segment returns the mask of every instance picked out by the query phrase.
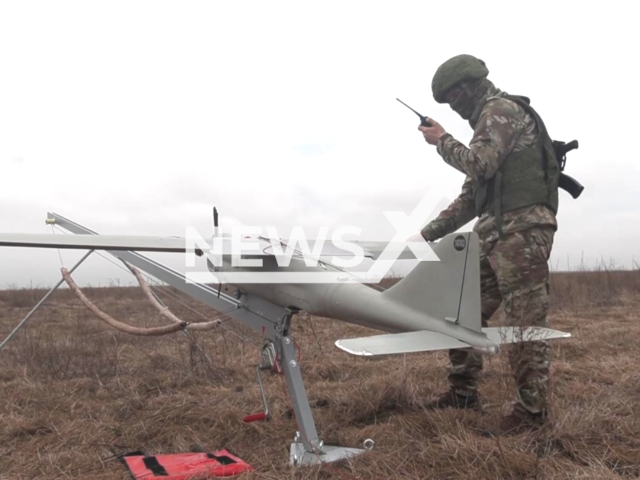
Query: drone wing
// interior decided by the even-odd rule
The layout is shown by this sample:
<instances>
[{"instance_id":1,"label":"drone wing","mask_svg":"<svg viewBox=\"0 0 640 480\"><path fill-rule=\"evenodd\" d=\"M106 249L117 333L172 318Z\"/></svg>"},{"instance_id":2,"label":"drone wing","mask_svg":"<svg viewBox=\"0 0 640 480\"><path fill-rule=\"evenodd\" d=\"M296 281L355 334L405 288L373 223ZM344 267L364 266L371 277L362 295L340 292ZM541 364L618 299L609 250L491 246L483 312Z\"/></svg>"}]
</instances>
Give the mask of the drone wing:
<instances>
[{"instance_id":1,"label":"drone wing","mask_svg":"<svg viewBox=\"0 0 640 480\"><path fill-rule=\"evenodd\" d=\"M84 234L74 235L43 234L0 233L0 246L28 247L41 248L102 250L123 251L174 252L187 252L187 244L185 238L175 237L147 236L117 235L88 235Z\"/></svg>"},{"instance_id":2,"label":"drone wing","mask_svg":"<svg viewBox=\"0 0 640 480\"><path fill-rule=\"evenodd\" d=\"M67 249L86 249L120 251L134 251L183 253L188 251L186 238L174 236L105 235L78 234L74 235L46 234L0 233L0 246ZM247 255L275 255L272 243L269 239L257 236L247 236L242 242L249 243L255 243L254 251L242 251ZM353 241L349 243L362 247L365 258L377 259L391 243L383 241ZM329 242L324 244L320 250L318 257L341 256L354 256L353 251L341 249ZM414 252L405 246L399 246L402 250L397 259L416 259ZM232 253L231 239L226 236L223 240L222 253L226 255ZM287 248L286 240L279 241L283 250ZM314 252L314 243L309 241L309 251ZM202 253L200 249L196 248L196 253ZM296 252L299 251L296 245Z\"/></svg>"}]
</instances>

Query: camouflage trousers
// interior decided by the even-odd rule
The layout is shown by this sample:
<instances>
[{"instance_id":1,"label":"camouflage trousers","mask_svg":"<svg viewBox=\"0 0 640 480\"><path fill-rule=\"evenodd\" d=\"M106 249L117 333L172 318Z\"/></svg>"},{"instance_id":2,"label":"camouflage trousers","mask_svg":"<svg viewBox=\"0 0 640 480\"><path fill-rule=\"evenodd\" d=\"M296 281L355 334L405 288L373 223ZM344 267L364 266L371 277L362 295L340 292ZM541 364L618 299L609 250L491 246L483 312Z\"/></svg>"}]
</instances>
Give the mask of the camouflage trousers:
<instances>
[{"instance_id":1,"label":"camouflage trousers","mask_svg":"<svg viewBox=\"0 0 640 480\"><path fill-rule=\"evenodd\" d=\"M487 326L488 321L503 302L507 325L515 326L547 326L549 268L548 263L555 231L553 227L543 226L506 234L502 239L497 238L480 239L480 253L482 320L483 326ZM546 400L549 380L550 352L548 341L515 343L509 346L509 362L517 387L517 398L514 408L523 412L546 413ZM478 388L478 375L483 368L482 356L468 350L449 350L451 364L448 378L458 395L472 395Z\"/></svg>"}]
</instances>

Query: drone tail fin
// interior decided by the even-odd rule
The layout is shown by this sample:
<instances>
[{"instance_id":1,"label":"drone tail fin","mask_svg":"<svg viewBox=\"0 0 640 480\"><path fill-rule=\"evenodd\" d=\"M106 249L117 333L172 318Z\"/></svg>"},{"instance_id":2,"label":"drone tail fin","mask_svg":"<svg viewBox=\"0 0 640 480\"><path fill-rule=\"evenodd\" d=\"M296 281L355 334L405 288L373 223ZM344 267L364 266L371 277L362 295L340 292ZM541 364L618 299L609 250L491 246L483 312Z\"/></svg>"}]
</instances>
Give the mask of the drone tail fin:
<instances>
[{"instance_id":1,"label":"drone tail fin","mask_svg":"<svg viewBox=\"0 0 640 480\"><path fill-rule=\"evenodd\" d=\"M479 240L477 234L473 232L448 234L440 241L431 245L440 261L422 261L404 278L382 294L411 308L434 318L452 321L475 331L481 331L481 308L479 254Z\"/></svg>"}]
</instances>

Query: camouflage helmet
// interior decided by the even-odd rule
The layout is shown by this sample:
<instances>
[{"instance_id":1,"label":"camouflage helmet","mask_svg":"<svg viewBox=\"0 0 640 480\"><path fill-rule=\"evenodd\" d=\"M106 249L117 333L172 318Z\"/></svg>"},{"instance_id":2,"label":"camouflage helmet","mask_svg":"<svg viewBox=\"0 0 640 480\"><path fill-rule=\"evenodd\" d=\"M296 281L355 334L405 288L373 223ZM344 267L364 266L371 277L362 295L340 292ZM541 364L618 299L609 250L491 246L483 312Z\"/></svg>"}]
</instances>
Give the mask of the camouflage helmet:
<instances>
[{"instance_id":1,"label":"camouflage helmet","mask_svg":"<svg viewBox=\"0 0 640 480\"><path fill-rule=\"evenodd\" d=\"M432 90L434 98L438 103L445 103L445 95L451 88L460 82L466 80L477 80L486 78L489 72L484 62L471 55L463 54L451 58L442 64L437 70L432 81Z\"/></svg>"}]
</instances>

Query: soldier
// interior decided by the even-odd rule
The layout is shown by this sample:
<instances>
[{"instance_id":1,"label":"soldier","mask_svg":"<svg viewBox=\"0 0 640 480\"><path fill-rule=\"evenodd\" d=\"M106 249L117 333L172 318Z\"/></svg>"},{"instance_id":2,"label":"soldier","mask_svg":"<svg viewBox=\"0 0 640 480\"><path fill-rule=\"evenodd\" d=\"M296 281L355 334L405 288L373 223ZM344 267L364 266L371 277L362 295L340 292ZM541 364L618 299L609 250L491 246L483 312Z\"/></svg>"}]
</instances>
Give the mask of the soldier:
<instances>
[{"instance_id":1,"label":"soldier","mask_svg":"<svg viewBox=\"0 0 640 480\"><path fill-rule=\"evenodd\" d=\"M445 131L441 125L430 118L431 127L419 127L426 141L435 147L445 162L466 175L461 194L420 232L426 241L434 241L458 229L474 218L479 217L473 229L479 235L482 303L482 323L484 327L502 302L508 325L547 326L549 259L557 223L559 169L554 155L551 140L541 119L530 106L528 98L512 96L499 90L487 79L488 69L483 61L470 55L459 55L448 60L439 67L432 80L432 90L436 102L446 103L473 127L474 134L468 148ZM517 386L517 398L510 413L502 419L497 433L516 433L541 426L546 421L550 355L548 341L517 343L510 348L509 360ZM477 377L482 368L482 357L469 350L450 350L449 381L452 387L429 404L431 408L465 408L480 409Z\"/></svg>"}]
</instances>

